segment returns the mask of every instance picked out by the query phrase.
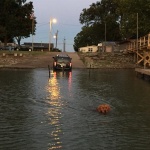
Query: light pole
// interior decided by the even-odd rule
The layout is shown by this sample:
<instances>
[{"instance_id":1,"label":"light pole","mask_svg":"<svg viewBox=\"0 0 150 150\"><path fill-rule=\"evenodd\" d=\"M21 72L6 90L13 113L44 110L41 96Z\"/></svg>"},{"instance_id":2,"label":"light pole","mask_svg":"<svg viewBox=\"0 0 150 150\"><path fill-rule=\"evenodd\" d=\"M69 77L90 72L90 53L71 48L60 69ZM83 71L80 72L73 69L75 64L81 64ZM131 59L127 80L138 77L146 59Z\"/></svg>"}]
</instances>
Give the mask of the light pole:
<instances>
[{"instance_id":1,"label":"light pole","mask_svg":"<svg viewBox=\"0 0 150 150\"><path fill-rule=\"evenodd\" d=\"M56 38L56 42L55 45L56 43L55 48L57 48L57 44L58 36L58 29L56 33L54 36L55 40Z\"/></svg>"},{"instance_id":2,"label":"light pole","mask_svg":"<svg viewBox=\"0 0 150 150\"><path fill-rule=\"evenodd\" d=\"M64 37L64 41L63 50L63 52L67 51L65 50L66 48L66 41L65 43L66 39Z\"/></svg>"},{"instance_id":3,"label":"light pole","mask_svg":"<svg viewBox=\"0 0 150 150\"><path fill-rule=\"evenodd\" d=\"M52 27L52 23L56 23L58 21L54 18L50 18L50 22L49 23L50 27L49 38L49 52L51 49L51 40L52 32L51 34Z\"/></svg>"}]
</instances>

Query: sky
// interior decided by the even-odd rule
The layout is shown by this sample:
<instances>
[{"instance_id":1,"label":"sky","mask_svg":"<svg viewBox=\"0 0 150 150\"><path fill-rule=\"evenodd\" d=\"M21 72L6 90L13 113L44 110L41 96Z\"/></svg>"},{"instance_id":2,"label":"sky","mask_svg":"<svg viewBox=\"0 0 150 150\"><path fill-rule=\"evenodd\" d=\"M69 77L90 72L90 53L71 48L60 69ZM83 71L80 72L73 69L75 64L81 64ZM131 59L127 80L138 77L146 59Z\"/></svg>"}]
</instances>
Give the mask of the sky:
<instances>
[{"instance_id":1,"label":"sky","mask_svg":"<svg viewBox=\"0 0 150 150\"><path fill-rule=\"evenodd\" d=\"M81 30L82 25L80 24L79 20L80 14L84 8L89 8L92 3L96 3L98 1L96 0L27 0L27 2L31 1L33 2L34 10L34 15L36 18L37 23L35 36L34 34L33 38L33 42L36 43L49 43L50 28L49 21L50 23L50 18L54 18L57 19L57 23L52 23L51 32L52 36L52 40L50 41L54 43L54 48L56 45L56 41L53 37L57 32L58 29L57 49L58 48L63 51L64 49L64 42L65 44L65 50L68 52L72 52L74 51L73 46L74 42L74 38ZM22 44L25 42L32 42L32 35L28 38L20 40Z\"/></svg>"}]
</instances>

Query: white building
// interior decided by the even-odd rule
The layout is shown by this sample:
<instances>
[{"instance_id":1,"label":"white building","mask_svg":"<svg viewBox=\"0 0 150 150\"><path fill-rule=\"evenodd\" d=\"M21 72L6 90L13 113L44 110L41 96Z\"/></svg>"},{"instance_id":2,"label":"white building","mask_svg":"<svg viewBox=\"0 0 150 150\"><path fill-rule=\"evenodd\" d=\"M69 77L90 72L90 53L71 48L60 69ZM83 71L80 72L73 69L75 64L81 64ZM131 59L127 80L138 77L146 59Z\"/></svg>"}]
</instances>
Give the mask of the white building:
<instances>
[{"instance_id":1,"label":"white building","mask_svg":"<svg viewBox=\"0 0 150 150\"><path fill-rule=\"evenodd\" d=\"M93 52L97 52L98 50L98 46L93 45L93 46L80 47L79 50L79 52L87 53L88 52L92 53Z\"/></svg>"}]
</instances>

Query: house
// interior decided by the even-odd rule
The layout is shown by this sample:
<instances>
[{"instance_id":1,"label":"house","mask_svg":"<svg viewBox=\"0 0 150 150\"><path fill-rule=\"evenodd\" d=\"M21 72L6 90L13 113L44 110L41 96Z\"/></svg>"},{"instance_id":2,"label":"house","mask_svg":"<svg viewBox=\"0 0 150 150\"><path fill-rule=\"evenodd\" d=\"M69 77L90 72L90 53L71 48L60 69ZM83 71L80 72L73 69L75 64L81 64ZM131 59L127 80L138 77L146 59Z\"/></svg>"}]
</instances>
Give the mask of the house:
<instances>
[{"instance_id":1,"label":"house","mask_svg":"<svg viewBox=\"0 0 150 150\"><path fill-rule=\"evenodd\" d=\"M79 50L79 52L88 53L90 52L91 53L99 51L98 50L98 46L94 45L92 46L80 47Z\"/></svg>"},{"instance_id":2,"label":"house","mask_svg":"<svg viewBox=\"0 0 150 150\"><path fill-rule=\"evenodd\" d=\"M48 51L49 49L49 43L35 43L25 42L25 43L21 45L21 49L29 49L27 50L32 49L32 45L33 47L33 49L36 50ZM54 47L53 43L51 43L50 46L51 49L55 48Z\"/></svg>"},{"instance_id":3,"label":"house","mask_svg":"<svg viewBox=\"0 0 150 150\"><path fill-rule=\"evenodd\" d=\"M101 52L112 52L117 51L117 46L116 42L101 42L103 43L99 43L98 46L98 51Z\"/></svg>"},{"instance_id":4,"label":"house","mask_svg":"<svg viewBox=\"0 0 150 150\"><path fill-rule=\"evenodd\" d=\"M113 52L118 51L118 47L116 43L117 42L101 42L103 43L99 43L97 46L95 45L90 46L82 47L79 48L79 52L85 53L89 53L90 51L90 53L97 52Z\"/></svg>"}]
</instances>

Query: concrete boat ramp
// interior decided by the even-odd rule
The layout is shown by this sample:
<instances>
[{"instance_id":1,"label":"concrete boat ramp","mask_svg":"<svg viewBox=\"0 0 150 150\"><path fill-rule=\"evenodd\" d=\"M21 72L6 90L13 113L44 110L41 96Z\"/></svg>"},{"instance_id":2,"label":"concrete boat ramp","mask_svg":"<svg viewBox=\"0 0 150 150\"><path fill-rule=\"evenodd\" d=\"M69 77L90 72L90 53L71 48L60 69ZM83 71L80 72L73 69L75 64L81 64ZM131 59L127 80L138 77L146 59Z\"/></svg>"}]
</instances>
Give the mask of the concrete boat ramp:
<instances>
[{"instance_id":1,"label":"concrete boat ramp","mask_svg":"<svg viewBox=\"0 0 150 150\"><path fill-rule=\"evenodd\" d=\"M150 81L150 69L149 69L135 68L135 73L136 71L137 76L143 79Z\"/></svg>"}]
</instances>

